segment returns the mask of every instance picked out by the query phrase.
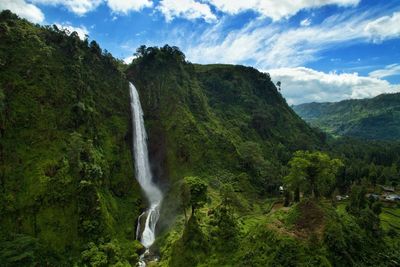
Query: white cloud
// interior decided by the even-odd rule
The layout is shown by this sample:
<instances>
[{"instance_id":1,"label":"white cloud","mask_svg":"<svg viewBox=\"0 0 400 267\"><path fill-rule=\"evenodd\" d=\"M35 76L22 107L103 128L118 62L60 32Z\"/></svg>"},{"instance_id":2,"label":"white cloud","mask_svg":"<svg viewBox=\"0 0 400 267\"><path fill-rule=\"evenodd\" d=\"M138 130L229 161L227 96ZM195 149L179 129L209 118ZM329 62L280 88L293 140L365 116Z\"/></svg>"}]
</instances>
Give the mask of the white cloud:
<instances>
[{"instance_id":1,"label":"white cloud","mask_svg":"<svg viewBox=\"0 0 400 267\"><path fill-rule=\"evenodd\" d=\"M375 42L380 42L387 39L393 38L400 37L400 12L396 12L389 16L384 16L377 19L369 22L364 28L364 32Z\"/></svg>"},{"instance_id":2,"label":"white cloud","mask_svg":"<svg viewBox=\"0 0 400 267\"><path fill-rule=\"evenodd\" d=\"M243 28L241 29L225 33L223 22L219 23L214 27L199 35L201 36L198 44L191 46L187 49L187 55L190 60L199 63L240 63L257 58L262 51L267 48L269 40L277 34L277 29L273 27L263 27L259 24L259 20L248 24ZM187 39L192 40L192 38Z\"/></svg>"},{"instance_id":3,"label":"white cloud","mask_svg":"<svg viewBox=\"0 0 400 267\"><path fill-rule=\"evenodd\" d=\"M305 26L306 27L310 25L311 23L311 19L309 18L305 18L307 19L302 20L300 23L301 26Z\"/></svg>"},{"instance_id":4,"label":"white cloud","mask_svg":"<svg viewBox=\"0 0 400 267\"><path fill-rule=\"evenodd\" d=\"M165 17L168 22L173 20L175 18L184 18L189 20L202 19L207 22L211 22L216 21L217 17L213 14L210 7L206 4L194 1L195 0L161 0L157 8Z\"/></svg>"},{"instance_id":5,"label":"white cloud","mask_svg":"<svg viewBox=\"0 0 400 267\"><path fill-rule=\"evenodd\" d=\"M303 67L289 68L272 69L267 71L271 76L274 82L281 81L282 85L282 93L290 104L297 104L311 102L316 102L339 101L344 99L357 98L369 98L384 93L400 92L400 85L395 85L381 79L370 77L360 76L356 73L343 73L339 74L334 72L326 73Z\"/></svg>"},{"instance_id":6,"label":"white cloud","mask_svg":"<svg viewBox=\"0 0 400 267\"><path fill-rule=\"evenodd\" d=\"M95 10L102 2L102 0L32 0L33 3L48 5L58 6L59 5L65 6L68 10L80 16L84 15L88 12Z\"/></svg>"},{"instance_id":7,"label":"white cloud","mask_svg":"<svg viewBox=\"0 0 400 267\"><path fill-rule=\"evenodd\" d=\"M32 4L28 3L23 0L0 0L0 10L7 10L7 9L15 13L19 16L28 20L34 23L40 23L44 21L45 17L41 10L39 8Z\"/></svg>"},{"instance_id":8,"label":"white cloud","mask_svg":"<svg viewBox=\"0 0 400 267\"><path fill-rule=\"evenodd\" d=\"M137 57L133 55L128 57L127 57L122 60L127 64L129 64Z\"/></svg>"},{"instance_id":9,"label":"white cloud","mask_svg":"<svg viewBox=\"0 0 400 267\"><path fill-rule=\"evenodd\" d=\"M77 32L78 35L81 40L84 40L87 34L88 36L89 32L85 26L81 26L79 27L73 26L67 23L59 24L60 23L55 23L55 24L59 29L63 29L68 31L70 33L75 32L73 31Z\"/></svg>"},{"instance_id":10,"label":"white cloud","mask_svg":"<svg viewBox=\"0 0 400 267\"><path fill-rule=\"evenodd\" d=\"M236 0L206 0L206 2L210 3L222 12L234 15L244 11L252 11L260 14L263 16L268 17L275 21L279 20L283 18L287 18L294 15L301 10L321 7L327 5L350 6L354 6L358 4L361 0L295 0L297 1L289 0L246 0L242 1Z\"/></svg>"},{"instance_id":11,"label":"white cloud","mask_svg":"<svg viewBox=\"0 0 400 267\"><path fill-rule=\"evenodd\" d=\"M373 32L364 30L373 22L381 20L373 16L367 12L354 15L353 13L330 16L318 25L306 27L290 28L284 27L278 23L267 24L266 20L256 20L252 21L240 29L228 31L222 22L200 34L196 34L201 36L196 42L192 39L186 50L189 60L200 63L217 62L239 64L250 64L262 69L281 67L293 67L302 66L306 63L317 60L322 52L339 45L350 45L356 42L370 42L375 36L380 37L384 35L387 39L396 37L395 35L384 33L382 29ZM392 19L386 23L386 28L399 28L400 23ZM396 12L391 18L396 17Z\"/></svg>"},{"instance_id":12,"label":"white cloud","mask_svg":"<svg viewBox=\"0 0 400 267\"><path fill-rule=\"evenodd\" d=\"M139 11L144 8L148 7L152 7L153 4L151 0L107 0L107 3L109 7L112 11L116 13L127 14L131 11Z\"/></svg>"},{"instance_id":13,"label":"white cloud","mask_svg":"<svg viewBox=\"0 0 400 267\"><path fill-rule=\"evenodd\" d=\"M378 78L382 78L391 76L400 75L400 64L390 64L392 65L388 65L383 69L376 70L369 73L370 78L371 77Z\"/></svg>"}]
</instances>

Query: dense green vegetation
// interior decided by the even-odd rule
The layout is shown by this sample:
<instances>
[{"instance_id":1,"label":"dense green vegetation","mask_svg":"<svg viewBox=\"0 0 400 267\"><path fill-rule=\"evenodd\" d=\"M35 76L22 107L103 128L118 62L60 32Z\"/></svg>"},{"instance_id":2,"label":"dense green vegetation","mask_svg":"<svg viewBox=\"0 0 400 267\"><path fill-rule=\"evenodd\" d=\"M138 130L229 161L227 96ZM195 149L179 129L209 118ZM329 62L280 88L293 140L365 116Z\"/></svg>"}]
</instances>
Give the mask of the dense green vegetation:
<instances>
[{"instance_id":1,"label":"dense green vegetation","mask_svg":"<svg viewBox=\"0 0 400 267\"><path fill-rule=\"evenodd\" d=\"M338 169L343 166L342 162L337 159L332 159L326 154L320 152L296 151L289 163L290 168L289 173L284 179L284 182L287 192L294 191L295 194L294 199L298 201L300 200L300 192L314 199L317 199L322 196L328 196L332 193L331 190L334 186Z\"/></svg>"},{"instance_id":2,"label":"dense green vegetation","mask_svg":"<svg viewBox=\"0 0 400 267\"><path fill-rule=\"evenodd\" d=\"M135 249L138 245L134 235L136 219L142 206L139 186L135 183L130 148L130 116L128 83L119 68L120 63L109 54L102 51L95 42L81 41L76 33L68 34L53 27L36 27L6 11L0 14L0 155L0 261L2 266L50 266L71 265L75 262L101 265L136 263Z\"/></svg>"},{"instance_id":3,"label":"dense green vegetation","mask_svg":"<svg viewBox=\"0 0 400 267\"><path fill-rule=\"evenodd\" d=\"M329 151L333 156L341 158L344 164L336 178L336 186L342 194L343 193L348 192L352 184L366 182L374 187L378 185L398 186L400 183L400 142L380 142L376 141L372 142L367 142L362 140L342 138L337 140L331 140Z\"/></svg>"},{"instance_id":4,"label":"dense green vegetation","mask_svg":"<svg viewBox=\"0 0 400 267\"><path fill-rule=\"evenodd\" d=\"M371 99L349 100L333 103L310 103L294 106L293 108L301 117L312 125L318 127L335 136L346 136L374 140L398 140L400 137L400 93L395 94L386 94L380 95Z\"/></svg>"},{"instance_id":5,"label":"dense green vegetation","mask_svg":"<svg viewBox=\"0 0 400 267\"><path fill-rule=\"evenodd\" d=\"M399 184L400 144L339 139L327 141L324 134L310 127L288 106L268 75L250 67L226 65L198 65L187 62L183 53L177 47L140 47L132 64L126 66L101 49L95 41L80 40L75 33L67 33L56 28L35 26L5 10L0 16L0 264L8 266L135 266L143 248L135 239L136 220L146 204L142 199L139 185L135 182L132 159L128 81L133 82L138 89L144 112L152 170L165 194L157 233L158 237L152 249L161 259L148 265L155 266L396 266L400 262L399 221L398 205L366 198L366 193L380 191L378 185L395 185ZM351 195L347 201L337 202L334 197L338 193ZM279 188L283 184L286 190L281 194Z\"/></svg>"},{"instance_id":6,"label":"dense green vegetation","mask_svg":"<svg viewBox=\"0 0 400 267\"><path fill-rule=\"evenodd\" d=\"M370 235L370 231L380 229L379 214L374 214L372 206L358 208L359 212L337 210L330 204L336 192L350 193L353 184L365 183L372 187L368 174L358 172L358 167L369 168L369 164L374 164L383 170L394 167L398 181L398 145L371 144L349 140L332 141L325 143L325 135L309 127L294 114L271 82L269 76L247 67L226 65L194 65L185 61L185 57L177 48L167 46L160 48L138 48L137 58L127 69L127 78L134 82L140 93L145 112L145 119L150 136L151 158L161 159L158 167L168 180L160 225L160 237L155 246L161 256L160 266L318 266L381 265L381 261L398 262L399 255L394 247L399 245L382 230L379 235ZM283 184L285 175L288 177L288 188L303 195L303 200L289 197L288 208L282 208L283 197L279 196L278 186ZM208 200L197 202L200 190L190 190L204 188L202 181L208 183L207 192ZM291 161L294 151L322 149L326 153L297 152ZM299 190L289 182L299 180ZM372 226L365 225L368 220L375 222ZM377 248L372 243L380 243Z\"/></svg>"},{"instance_id":7,"label":"dense green vegetation","mask_svg":"<svg viewBox=\"0 0 400 267\"><path fill-rule=\"evenodd\" d=\"M160 219L161 228L168 227L169 222L181 211L178 197L181 180L187 176L197 176L207 182L215 190L219 190L222 184L229 184L237 191L241 191L243 205L248 205L247 201L270 194L277 194L279 185L286 170L286 164L293 152L299 149L313 149L323 144L323 135L313 130L300 119L288 106L270 79L269 75L248 67L225 65L194 65L186 61L184 54L175 47L165 46L161 48L148 47L139 47L136 58L126 71L128 77L138 89L145 115L145 121L149 136L150 158L159 165L154 168L156 177L160 177L162 183L166 183L167 196L162 211L165 216Z\"/></svg>"}]
</instances>

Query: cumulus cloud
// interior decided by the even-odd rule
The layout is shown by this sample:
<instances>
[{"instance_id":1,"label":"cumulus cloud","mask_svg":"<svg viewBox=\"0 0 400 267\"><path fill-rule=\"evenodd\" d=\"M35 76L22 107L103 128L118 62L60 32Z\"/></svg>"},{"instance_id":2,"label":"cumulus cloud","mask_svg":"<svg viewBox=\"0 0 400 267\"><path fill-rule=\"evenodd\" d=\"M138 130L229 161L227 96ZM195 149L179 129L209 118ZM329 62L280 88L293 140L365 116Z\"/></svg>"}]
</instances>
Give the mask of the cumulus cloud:
<instances>
[{"instance_id":1,"label":"cumulus cloud","mask_svg":"<svg viewBox=\"0 0 400 267\"><path fill-rule=\"evenodd\" d=\"M390 64L392 65L388 65L383 69L376 70L369 73L370 78L371 77L378 78L382 78L391 76L400 75L400 64Z\"/></svg>"},{"instance_id":2,"label":"cumulus cloud","mask_svg":"<svg viewBox=\"0 0 400 267\"><path fill-rule=\"evenodd\" d=\"M144 8L148 7L152 7L153 4L151 0L107 0L107 4L112 11L116 13L127 14L131 11L139 11Z\"/></svg>"},{"instance_id":3,"label":"cumulus cloud","mask_svg":"<svg viewBox=\"0 0 400 267\"><path fill-rule=\"evenodd\" d=\"M85 14L94 10L99 6L105 2L106 2L108 7L115 13L123 14L127 14L131 11L139 11L144 8L148 7L152 7L153 3L151 0L32 0L32 2L45 5L62 6L66 7L69 11L81 16L85 15Z\"/></svg>"},{"instance_id":4,"label":"cumulus cloud","mask_svg":"<svg viewBox=\"0 0 400 267\"><path fill-rule=\"evenodd\" d=\"M322 102L339 101L345 99L369 98L384 93L400 92L400 85L394 85L384 80L372 77L359 76L357 73L341 73L339 74L334 72L326 73L303 67L287 68L272 69L265 72L270 73L271 77L274 82L281 81L282 85L282 93L290 104L298 104L312 102Z\"/></svg>"},{"instance_id":5,"label":"cumulus cloud","mask_svg":"<svg viewBox=\"0 0 400 267\"><path fill-rule=\"evenodd\" d=\"M89 33L89 32L85 26L81 26L79 27L73 26L68 23L64 23L60 24L61 23L55 23L56 26L60 29L67 30L69 33L76 32L81 40L84 40Z\"/></svg>"},{"instance_id":6,"label":"cumulus cloud","mask_svg":"<svg viewBox=\"0 0 400 267\"><path fill-rule=\"evenodd\" d=\"M175 18L184 18L189 20L202 19L207 22L211 22L216 21L217 17L213 14L209 5L191 0L161 0L157 8L165 17L168 22L173 20Z\"/></svg>"},{"instance_id":7,"label":"cumulus cloud","mask_svg":"<svg viewBox=\"0 0 400 267\"><path fill-rule=\"evenodd\" d=\"M131 62L137 57L133 55L131 56L129 56L123 59L123 61L127 64L133 63Z\"/></svg>"},{"instance_id":8,"label":"cumulus cloud","mask_svg":"<svg viewBox=\"0 0 400 267\"><path fill-rule=\"evenodd\" d=\"M88 12L95 10L102 2L102 0L33 0L32 2L34 3L46 5L61 6L65 6L69 11L81 16L87 13Z\"/></svg>"},{"instance_id":9,"label":"cumulus cloud","mask_svg":"<svg viewBox=\"0 0 400 267\"><path fill-rule=\"evenodd\" d=\"M369 42L375 38L379 38L383 36L387 39L396 37L391 29L399 29L400 23L393 19L385 20L385 27L375 27L374 31L364 31L376 22L389 16L379 18L373 17L368 13L362 13L357 15L350 14L336 15L327 18L319 24L307 27L288 28L276 23L269 24L263 20L251 21L240 29L228 31L221 22L202 33L200 39L188 45L186 50L189 59L195 62L215 62L249 64L263 69L275 67L297 67L318 59L322 52L338 45L350 45L356 42ZM390 18L397 17L396 12Z\"/></svg>"},{"instance_id":10,"label":"cumulus cloud","mask_svg":"<svg viewBox=\"0 0 400 267\"><path fill-rule=\"evenodd\" d=\"M301 10L305 9L316 8L321 7L327 5L354 6L358 4L361 0L295 0L297 1L289 0L247 0L243 1L223 0L205 0L209 3L215 7L222 12L234 15L244 11L252 11L258 13L263 16L268 17L275 21L279 20L283 18L287 18L294 15Z\"/></svg>"},{"instance_id":11,"label":"cumulus cloud","mask_svg":"<svg viewBox=\"0 0 400 267\"><path fill-rule=\"evenodd\" d=\"M34 23L40 23L44 21L45 17L41 10L38 7L23 0L0 0L0 10L9 10L23 18L24 18Z\"/></svg>"},{"instance_id":12,"label":"cumulus cloud","mask_svg":"<svg viewBox=\"0 0 400 267\"><path fill-rule=\"evenodd\" d=\"M182 18L190 20L199 19L203 19L207 22L215 22L217 18L216 14L212 11L233 15L246 11L252 11L264 17L268 17L275 21L285 18L291 17L301 10L305 9L318 8L327 5L350 6L356 6L361 0L297 0L294 2L290 0L282 0L278 1L272 0L248 0L244 1L220 0L161 0L156 7L165 17L168 22L176 18ZM34 4L61 6L65 7L69 11L81 16L94 10L103 3L107 3L108 7L115 13L126 14L132 11L138 11L144 8L153 6L153 0L29 0ZM25 8L36 8L33 4L26 4L25 0L0 0L8 5L25 3Z\"/></svg>"},{"instance_id":13,"label":"cumulus cloud","mask_svg":"<svg viewBox=\"0 0 400 267\"><path fill-rule=\"evenodd\" d=\"M396 12L389 16L384 16L372 21L368 22L364 28L364 33L368 36L375 42L380 42L387 39L393 38L400 37L400 12Z\"/></svg>"}]
</instances>

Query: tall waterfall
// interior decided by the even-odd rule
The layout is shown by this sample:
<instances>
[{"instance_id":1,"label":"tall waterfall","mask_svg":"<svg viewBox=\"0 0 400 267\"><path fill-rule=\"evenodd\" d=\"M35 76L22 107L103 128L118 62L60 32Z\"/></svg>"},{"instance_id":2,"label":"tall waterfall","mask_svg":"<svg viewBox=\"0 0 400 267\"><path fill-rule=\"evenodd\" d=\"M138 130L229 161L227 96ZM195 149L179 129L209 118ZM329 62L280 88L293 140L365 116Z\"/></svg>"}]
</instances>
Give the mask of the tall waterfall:
<instances>
[{"instance_id":1,"label":"tall waterfall","mask_svg":"<svg viewBox=\"0 0 400 267\"><path fill-rule=\"evenodd\" d=\"M149 202L149 209L139 216L138 225L137 237L140 236L140 240L146 249L148 254L148 249L153 243L155 239L155 228L158 221L161 202L163 197L161 191L152 181L152 175L149 162L147 144L147 136L144 124L143 113L140 102L138 93L134 85L130 83L131 110L132 114L133 135L134 157L135 161L136 177L146 196ZM146 216L144 227L140 225L142 216ZM142 255L142 261L139 266L145 266L143 259L144 255ZM140 229L143 228L143 232L140 234Z\"/></svg>"}]
</instances>

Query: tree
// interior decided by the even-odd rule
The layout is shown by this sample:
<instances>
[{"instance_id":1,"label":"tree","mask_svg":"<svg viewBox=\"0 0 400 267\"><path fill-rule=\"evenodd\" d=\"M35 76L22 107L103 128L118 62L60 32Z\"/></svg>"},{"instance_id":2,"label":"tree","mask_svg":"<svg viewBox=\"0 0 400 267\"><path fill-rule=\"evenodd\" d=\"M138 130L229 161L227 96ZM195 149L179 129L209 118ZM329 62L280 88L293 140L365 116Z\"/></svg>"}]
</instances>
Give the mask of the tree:
<instances>
[{"instance_id":1,"label":"tree","mask_svg":"<svg viewBox=\"0 0 400 267\"><path fill-rule=\"evenodd\" d=\"M147 47L145 45L141 45L138 49L137 47L136 53L134 53L134 56L137 57L142 57L146 55Z\"/></svg>"},{"instance_id":2,"label":"tree","mask_svg":"<svg viewBox=\"0 0 400 267\"><path fill-rule=\"evenodd\" d=\"M214 243L217 244L216 248L221 251L231 251L236 248L238 244L237 240L239 231L237 223L237 220L234 215L232 208L223 204L221 204L214 209L213 215L210 224L214 226L212 231L213 235L211 235L215 238Z\"/></svg>"},{"instance_id":3,"label":"tree","mask_svg":"<svg viewBox=\"0 0 400 267\"><path fill-rule=\"evenodd\" d=\"M186 211L187 209L190 205L190 188L188 184L187 184L184 179L182 185L181 183L180 192L181 206L183 210L185 218L185 222L189 221L188 220L187 217L187 213Z\"/></svg>"},{"instance_id":4,"label":"tree","mask_svg":"<svg viewBox=\"0 0 400 267\"><path fill-rule=\"evenodd\" d=\"M189 197L186 199L190 200L188 202L191 207L192 211L192 215L193 215L196 209L202 206L206 203L207 199L207 184L200 179L200 178L194 176L184 177L184 182L189 190ZM187 194L185 194L186 196L187 198Z\"/></svg>"},{"instance_id":5,"label":"tree","mask_svg":"<svg viewBox=\"0 0 400 267\"><path fill-rule=\"evenodd\" d=\"M369 167L369 179L371 183L375 186L377 182L379 176L377 167L376 166L373 162Z\"/></svg>"},{"instance_id":6,"label":"tree","mask_svg":"<svg viewBox=\"0 0 400 267\"><path fill-rule=\"evenodd\" d=\"M339 169L344 164L338 159L331 159L327 154L320 152L297 151L289 163L290 170L288 175L283 179L286 187L295 191L300 190L305 193L310 194L312 198L317 198L321 195L324 195L330 192L335 182L335 176Z\"/></svg>"},{"instance_id":7,"label":"tree","mask_svg":"<svg viewBox=\"0 0 400 267\"><path fill-rule=\"evenodd\" d=\"M237 197L234 191L234 189L232 185L228 183L224 184L222 184L220 188L221 204L224 206L230 206L234 205L237 200Z\"/></svg>"},{"instance_id":8,"label":"tree","mask_svg":"<svg viewBox=\"0 0 400 267\"><path fill-rule=\"evenodd\" d=\"M398 173L396 165L394 163L389 167L384 167L382 173L382 184L384 184L386 183L394 186L397 185L398 179Z\"/></svg>"},{"instance_id":9,"label":"tree","mask_svg":"<svg viewBox=\"0 0 400 267\"><path fill-rule=\"evenodd\" d=\"M276 84L278 88L279 91L281 91L281 81L278 81Z\"/></svg>"},{"instance_id":10,"label":"tree","mask_svg":"<svg viewBox=\"0 0 400 267\"><path fill-rule=\"evenodd\" d=\"M93 53L97 55L97 56L101 56L102 51L100 47L97 42L93 40L93 42L92 40L90 44L90 48L92 52Z\"/></svg>"},{"instance_id":11,"label":"tree","mask_svg":"<svg viewBox=\"0 0 400 267\"><path fill-rule=\"evenodd\" d=\"M366 191L366 190L365 186L354 185L351 190L351 192L348 205L347 204L346 210L350 213L354 215L358 215L359 214L361 210L365 208L367 204L367 201L365 197Z\"/></svg>"}]
</instances>

